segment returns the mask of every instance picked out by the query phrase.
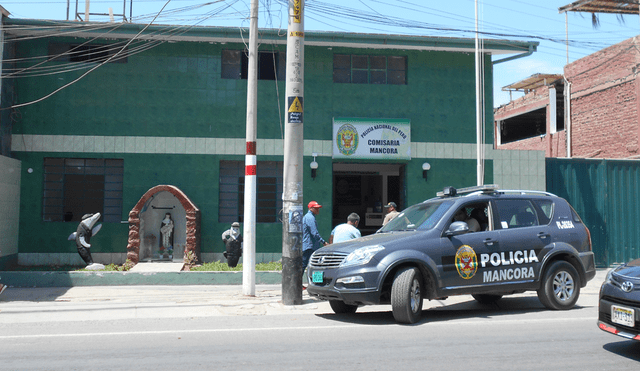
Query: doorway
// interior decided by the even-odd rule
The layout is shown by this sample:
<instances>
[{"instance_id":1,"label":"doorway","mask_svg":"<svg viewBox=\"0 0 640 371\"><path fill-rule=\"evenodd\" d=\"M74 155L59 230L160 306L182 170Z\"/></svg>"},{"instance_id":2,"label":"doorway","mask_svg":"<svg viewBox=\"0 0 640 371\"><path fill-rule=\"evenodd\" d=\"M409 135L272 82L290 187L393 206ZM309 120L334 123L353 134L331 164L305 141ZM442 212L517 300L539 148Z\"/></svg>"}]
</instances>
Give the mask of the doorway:
<instances>
[{"instance_id":1,"label":"doorway","mask_svg":"<svg viewBox=\"0 0 640 371\"><path fill-rule=\"evenodd\" d=\"M401 164L343 163L333 163L333 201L332 228L338 224L345 223L348 215L353 212L357 213L360 217L359 228L363 236L374 233L381 227L385 212L384 206L389 202L395 202L401 211L404 206L404 171L405 165Z\"/></svg>"}]
</instances>

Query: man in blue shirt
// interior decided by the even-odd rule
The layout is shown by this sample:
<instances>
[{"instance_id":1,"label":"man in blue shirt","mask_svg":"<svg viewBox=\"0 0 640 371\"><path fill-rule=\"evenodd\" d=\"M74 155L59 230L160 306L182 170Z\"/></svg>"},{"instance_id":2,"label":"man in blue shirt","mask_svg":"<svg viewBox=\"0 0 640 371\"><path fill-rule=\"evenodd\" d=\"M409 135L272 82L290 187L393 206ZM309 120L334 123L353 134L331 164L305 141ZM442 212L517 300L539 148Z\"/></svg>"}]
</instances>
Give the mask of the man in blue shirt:
<instances>
[{"instance_id":1,"label":"man in blue shirt","mask_svg":"<svg viewBox=\"0 0 640 371\"><path fill-rule=\"evenodd\" d=\"M315 201L311 201L308 205L309 212L303 217L303 240L302 244L303 254L302 270L306 269L310 258L314 251L318 250L321 247L327 245L327 243L320 235L318 231L317 224L315 216L319 213L319 211L322 206Z\"/></svg>"},{"instance_id":2,"label":"man in blue shirt","mask_svg":"<svg viewBox=\"0 0 640 371\"><path fill-rule=\"evenodd\" d=\"M360 218L357 213L352 213L347 217L347 222L339 225L335 227L331 233L331 235L329 243L331 244L345 241L361 237L361 232L357 228Z\"/></svg>"}]
</instances>

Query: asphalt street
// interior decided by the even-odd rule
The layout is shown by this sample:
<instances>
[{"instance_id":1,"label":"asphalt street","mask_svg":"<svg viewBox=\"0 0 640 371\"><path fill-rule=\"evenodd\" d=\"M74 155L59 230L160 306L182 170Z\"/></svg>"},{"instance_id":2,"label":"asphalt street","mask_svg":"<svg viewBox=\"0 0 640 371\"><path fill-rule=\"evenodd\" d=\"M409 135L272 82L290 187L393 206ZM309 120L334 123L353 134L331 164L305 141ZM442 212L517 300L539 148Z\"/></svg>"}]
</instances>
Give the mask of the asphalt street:
<instances>
[{"instance_id":1,"label":"asphalt street","mask_svg":"<svg viewBox=\"0 0 640 371\"><path fill-rule=\"evenodd\" d=\"M317 301L303 294L303 305L287 306L282 304L280 285L258 285L254 297L242 295L242 286L134 286L47 288L9 288L0 298L0 370L171 370L177 368L195 370L221 369L230 370L327 370L347 367L354 370L384 370L396 368L425 368L431 370L470 369L479 370L636 370L640 360L640 344L605 333L596 327L598 289L607 272L603 270L582 291L576 307L568 311L551 311L544 309L533 292L507 297L490 306L481 305L468 296L454 297L444 301L425 301L422 321L414 325L397 325L388 306L361 307L355 315L335 315L326 302Z\"/></svg>"}]
</instances>

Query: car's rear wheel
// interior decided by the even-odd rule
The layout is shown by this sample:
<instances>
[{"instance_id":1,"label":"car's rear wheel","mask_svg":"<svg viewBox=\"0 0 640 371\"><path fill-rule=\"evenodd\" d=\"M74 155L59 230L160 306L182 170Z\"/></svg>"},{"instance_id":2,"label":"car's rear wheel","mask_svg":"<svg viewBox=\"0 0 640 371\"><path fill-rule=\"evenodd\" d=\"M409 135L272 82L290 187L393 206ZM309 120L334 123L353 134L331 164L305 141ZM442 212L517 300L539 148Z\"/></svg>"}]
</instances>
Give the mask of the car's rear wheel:
<instances>
[{"instance_id":1,"label":"car's rear wheel","mask_svg":"<svg viewBox=\"0 0 640 371\"><path fill-rule=\"evenodd\" d=\"M422 299L422 281L420 271L416 268L404 268L397 273L392 284L391 297L392 312L396 321L402 323L415 323L419 321L421 316L423 300Z\"/></svg>"},{"instance_id":2,"label":"car's rear wheel","mask_svg":"<svg viewBox=\"0 0 640 371\"><path fill-rule=\"evenodd\" d=\"M580 291L579 278L577 271L572 265L565 261L556 261L550 265L545 274L542 281L541 286L537 292L539 299L544 306L550 309L557 310L565 310L570 309L574 306L578 299Z\"/></svg>"},{"instance_id":3,"label":"car's rear wheel","mask_svg":"<svg viewBox=\"0 0 640 371\"><path fill-rule=\"evenodd\" d=\"M496 302L502 298L502 295L490 294L473 294L472 297L478 302L482 304L492 304Z\"/></svg>"},{"instance_id":4,"label":"car's rear wheel","mask_svg":"<svg viewBox=\"0 0 640 371\"><path fill-rule=\"evenodd\" d=\"M355 313L358 307L357 305L353 305L347 304L342 301L338 300L330 300L329 303L334 313L339 314L350 314Z\"/></svg>"}]
</instances>

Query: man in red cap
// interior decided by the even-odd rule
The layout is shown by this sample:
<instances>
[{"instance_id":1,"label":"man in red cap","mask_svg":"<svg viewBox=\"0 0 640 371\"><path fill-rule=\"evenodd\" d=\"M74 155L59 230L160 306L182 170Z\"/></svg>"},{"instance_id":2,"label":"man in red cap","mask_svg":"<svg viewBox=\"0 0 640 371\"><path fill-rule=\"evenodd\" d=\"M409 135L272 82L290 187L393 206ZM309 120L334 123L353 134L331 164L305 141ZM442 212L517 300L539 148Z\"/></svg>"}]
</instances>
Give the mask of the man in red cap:
<instances>
[{"instance_id":1,"label":"man in red cap","mask_svg":"<svg viewBox=\"0 0 640 371\"><path fill-rule=\"evenodd\" d=\"M308 264L310 258L314 251L318 250L321 247L327 245L327 243L320 235L318 231L317 224L315 216L319 213L319 211L322 206L315 201L311 201L308 205L309 212L303 217L303 240L302 244L303 254L302 270L304 271Z\"/></svg>"}]
</instances>

